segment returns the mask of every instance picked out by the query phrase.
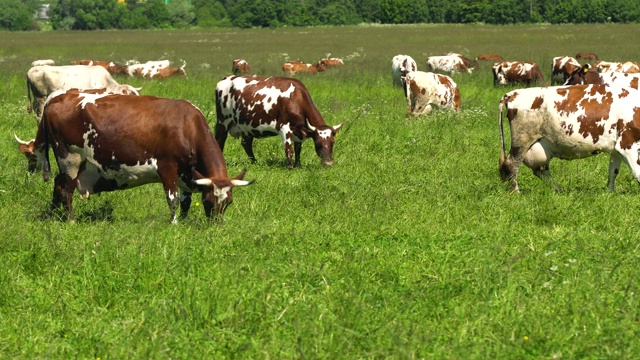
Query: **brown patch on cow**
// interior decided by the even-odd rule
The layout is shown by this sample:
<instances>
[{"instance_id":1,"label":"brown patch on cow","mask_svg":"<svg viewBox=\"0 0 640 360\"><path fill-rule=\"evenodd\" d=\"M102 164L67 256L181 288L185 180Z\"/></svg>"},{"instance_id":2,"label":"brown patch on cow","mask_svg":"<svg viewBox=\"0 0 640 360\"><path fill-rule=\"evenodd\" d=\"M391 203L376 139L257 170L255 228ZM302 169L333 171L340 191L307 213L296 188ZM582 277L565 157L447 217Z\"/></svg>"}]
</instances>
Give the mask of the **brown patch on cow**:
<instances>
[{"instance_id":1,"label":"brown patch on cow","mask_svg":"<svg viewBox=\"0 0 640 360\"><path fill-rule=\"evenodd\" d=\"M635 89L639 89L639 80L637 77L633 79L632 80L630 83L630 87Z\"/></svg>"},{"instance_id":2,"label":"brown patch on cow","mask_svg":"<svg viewBox=\"0 0 640 360\"><path fill-rule=\"evenodd\" d=\"M640 108L636 107L634 110L633 120L629 122L625 125L622 120L617 121L617 125L620 130L620 147L623 149L630 149L636 143L640 140Z\"/></svg>"},{"instance_id":3,"label":"brown patch on cow","mask_svg":"<svg viewBox=\"0 0 640 360\"><path fill-rule=\"evenodd\" d=\"M535 98L533 102L531 108L533 110L539 110L544 102L544 98L541 96Z\"/></svg>"}]
</instances>

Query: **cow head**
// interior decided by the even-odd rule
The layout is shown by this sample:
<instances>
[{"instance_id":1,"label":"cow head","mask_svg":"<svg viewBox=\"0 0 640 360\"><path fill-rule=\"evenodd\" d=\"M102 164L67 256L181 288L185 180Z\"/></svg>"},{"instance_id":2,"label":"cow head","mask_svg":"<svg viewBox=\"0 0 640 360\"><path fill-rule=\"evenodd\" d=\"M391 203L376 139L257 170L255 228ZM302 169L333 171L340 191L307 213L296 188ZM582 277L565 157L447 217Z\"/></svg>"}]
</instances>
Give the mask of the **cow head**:
<instances>
[{"instance_id":1,"label":"cow head","mask_svg":"<svg viewBox=\"0 0 640 360\"><path fill-rule=\"evenodd\" d=\"M507 81L504 69L502 65L500 65L495 69L494 74L494 85L506 85Z\"/></svg>"},{"instance_id":2,"label":"cow head","mask_svg":"<svg viewBox=\"0 0 640 360\"><path fill-rule=\"evenodd\" d=\"M232 202L232 188L240 186L246 186L252 184L255 180L247 181L243 179L247 169L241 171L235 178L226 178L222 179L210 178L204 176L194 169L193 172L193 181L198 190L202 192L202 201L206 216L211 218L212 212L218 221L222 221L222 216L227 208Z\"/></svg>"},{"instance_id":3,"label":"cow head","mask_svg":"<svg viewBox=\"0 0 640 360\"><path fill-rule=\"evenodd\" d=\"M37 170L43 168L43 177L44 181L48 181L50 177L50 170L48 161L45 155L42 151L37 150L35 144L35 139L28 141L24 141L19 138L14 133L14 136L19 145L18 146L19 150L27 159L28 165L27 169L30 173L34 173Z\"/></svg>"},{"instance_id":4,"label":"cow head","mask_svg":"<svg viewBox=\"0 0 640 360\"><path fill-rule=\"evenodd\" d=\"M312 126L307 119L306 127L302 128L301 130L304 136L313 139L315 146L316 153L320 157L322 165L333 166L333 146L335 141L335 137L342 125L341 124L331 127L332 126L323 125L316 127Z\"/></svg>"},{"instance_id":5,"label":"cow head","mask_svg":"<svg viewBox=\"0 0 640 360\"><path fill-rule=\"evenodd\" d=\"M567 80L563 85L571 85L594 84L603 84L602 80L597 70L592 70L590 64L586 64L581 67L573 71Z\"/></svg>"}]
</instances>

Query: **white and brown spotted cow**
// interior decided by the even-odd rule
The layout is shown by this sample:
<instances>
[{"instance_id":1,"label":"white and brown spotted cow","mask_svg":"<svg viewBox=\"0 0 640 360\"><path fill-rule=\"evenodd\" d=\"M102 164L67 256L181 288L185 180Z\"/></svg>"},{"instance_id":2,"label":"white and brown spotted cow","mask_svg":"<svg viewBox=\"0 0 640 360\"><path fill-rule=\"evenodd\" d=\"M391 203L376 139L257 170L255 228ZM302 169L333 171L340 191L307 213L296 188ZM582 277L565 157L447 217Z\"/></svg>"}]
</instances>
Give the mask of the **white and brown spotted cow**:
<instances>
[{"instance_id":1,"label":"white and brown spotted cow","mask_svg":"<svg viewBox=\"0 0 640 360\"><path fill-rule=\"evenodd\" d=\"M81 92L72 90L48 98L35 140L26 142L16 138L21 145L20 149L29 161L41 165L44 180L48 181L50 176L49 149L53 150L60 171L55 180L52 204L52 209L64 208L69 219L73 218L72 203L75 190L89 198L90 194L127 189L150 183L162 183L173 222L177 222L176 213L179 205L183 217L187 215L190 207L192 193L201 191L203 207L207 217L214 216L220 220L226 208L232 201L232 188L249 185L253 182L243 180L244 171L234 178L228 177L226 164L221 151L213 137L205 117L197 107L187 101L146 96L120 95L97 91Z\"/></svg>"},{"instance_id":2,"label":"white and brown spotted cow","mask_svg":"<svg viewBox=\"0 0 640 360\"><path fill-rule=\"evenodd\" d=\"M501 142L500 164L499 168L501 179L505 181L509 180L513 191L518 193L517 173L522 163L531 168L536 176L556 186L551 177L549 169L549 161L555 157L566 160L586 158L604 152L610 154L608 188L613 193L616 176L623 161L629 166L634 177L640 182L639 146L640 134L640 108L638 104L640 93L635 89L604 85L574 85L566 86L519 89L507 93L502 97L499 107L499 118ZM505 145L503 125L503 113L508 117L511 132L511 147L508 155L505 159Z\"/></svg>"},{"instance_id":3,"label":"white and brown spotted cow","mask_svg":"<svg viewBox=\"0 0 640 360\"><path fill-rule=\"evenodd\" d=\"M300 166L300 156L302 141L310 137L314 142L316 152L323 165L333 165L333 149L335 137L342 125L328 126L315 106L307 89L301 81L293 78L273 77L268 78L228 76L216 84L216 103L217 123L215 129L216 140L223 151L228 133L235 137L242 137L242 145L250 160L255 161L253 150L253 139L279 135L284 147L288 167ZM293 160L295 150L295 163Z\"/></svg>"},{"instance_id":4,"label":"white and brown spotted cow","mask_svg":"<svg viewBox=\"0 0 640 360\"><path fill-rule=\"evenodd\" d=\"M600 84L615 86L629 87L638 90L640 86L640 73L605 72L599 72L588 64L586 64L580 68L575 70L567 80L564 85Z\"/></svg>"},{"instance_id":5,"label":"white and brown spotted cow","mask_svg":"<svg viewBox=\"0 0 640 360\"><path fill-rule=\"evenodd\" d=\"M507 61L508 62L498 62L493 65L492 69L494 77L494 86L520 83L527 85L531 85L535 83L544 83L544 77L537 63L533 62L515 61L511 62Z\"/></svg>"},{"instance_id":6,"label":"white and brown spotted cow","mask_svg":"<svg viewBox=\"0 0 640 360\"><path fill-rule=\"evenodd\" d=\"M635 73L640 73L640 64L631 61L623 62L615 62L599 61L594 63L594 67L601 72L614 72Z\"/></svg>"},{"instance_id":7,"label":"white and brown spotted cow","mask_svg":"<svg viewBox=\"0 0 640 360\"><path fill-rule=\"evenodd\" d=\"M570 75L577 69L581 67L581 65L575 58L568 56L560 56L552 58L551 81L556 80L557 84L561 82L557 78L562 76L562 83L566 82Z\"/></svg>"},{"instance_id":8,"label":"white and brown spotted cow","mask_svg":"<svg viewBox=\"0 0 640 360\"><path fill-rule=\"evenodd\" d=\"M461 96L456 83L449 76L430 72L414 71L408 73L403 79L406 88L405 92L407 97L407 116L416 116L430 113L434 106L447 109L453 109L459 112L461 104Z\"/></svg>"},{"instance_id":9,"label":"white and brown spotted cow","mask_svg":"<svg viewBox=\"0 0 640 360\"><path fill-rule=\"evenodd\" d=\"M391 70L393 85L399 87L404 87L403 77L408 73L412 71L417 71L417 65L414 59L410 55L397 55L392 58Z\"/></svg>"},{"instance_id":10,"label":"white and brown spotted cow","mask_svg":"<svg viewBox=\"0 0 640 360\"><path fill-rule=\"evenodd\" d=\"M451 53L450 55L436 56L432 56L428 57L427 62L427 66L430 71L438 71L451 74L460 73L465 72L471 74L473 69L470 65L465 63L465 61L459 54Z\"/></svg>"},{"instance_id":11,"label":"white and brown spotted cow","mask_svg":"<svg viewBox=\"0 0 640 360\"><path fill-rule=\"evenodd\" d=\"M145 78L151 78L158 73L160 69L166 68L171 66L171 62L168 60L148 61L145 63L140 63L135 60L129 60L126 64L126 72L129 77L139 76Z\"/></svg>"},{"instance_id":12,"label":"white and brown spotted cow","mask_svg":"<svg viewBox=\"0 0 640 360\"><path fill-rule=\"evenodd\" d=\"M248 75L251 73L251 69L247 61L243 59L234 59L232 63L232 71L234 75L238 75L240 76L244 75Z\"/></svg>"}]
</instances>

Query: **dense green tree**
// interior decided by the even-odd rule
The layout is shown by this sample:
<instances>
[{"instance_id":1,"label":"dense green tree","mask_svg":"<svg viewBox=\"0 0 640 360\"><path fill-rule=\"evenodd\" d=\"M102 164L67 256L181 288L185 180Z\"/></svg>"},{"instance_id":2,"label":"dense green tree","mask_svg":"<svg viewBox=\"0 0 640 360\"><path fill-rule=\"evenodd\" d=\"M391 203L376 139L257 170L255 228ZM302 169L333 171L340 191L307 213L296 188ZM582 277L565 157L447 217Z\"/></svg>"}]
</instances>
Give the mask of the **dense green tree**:
<instances>
[{"instance_id":1,"label":"dense green tree","mask_svg":"<svg viewBox=\"0 0 640 360\"><path fill-rule=\"evenodd\" d=\"M0 29L12 30L13 31L35 30L39 28L33 16L34 12L37 10L38 6L34 1L6 0L0 0Z\"/></svg>"},{"instance_id":2,"label":"dense green tree","mask_svg":"<svg viewBox=\"0 0 640 360\"><path fill-rule=\"evenodd\" d=\"M185 28L189 26L194 23L195 17L195 13L194 8L190 1L191 0L173 0L167 8L169 13L172 25L177 28Z\"/></svg>"}]
</instances>

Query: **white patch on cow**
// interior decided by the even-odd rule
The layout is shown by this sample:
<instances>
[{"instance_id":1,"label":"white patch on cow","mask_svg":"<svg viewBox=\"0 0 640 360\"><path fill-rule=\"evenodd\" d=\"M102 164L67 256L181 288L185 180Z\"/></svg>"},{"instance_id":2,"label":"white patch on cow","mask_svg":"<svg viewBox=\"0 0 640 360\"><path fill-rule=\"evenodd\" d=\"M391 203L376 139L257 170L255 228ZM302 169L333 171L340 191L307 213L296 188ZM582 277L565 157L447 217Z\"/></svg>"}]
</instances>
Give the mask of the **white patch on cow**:
<instances>
[{"instance_id":1,"label":"white patch on cow","mask_svg":"<svg viewBox=\"0 0 640 360\"><path fill-rule=\"evenodd\" d=\"M228 186L220 188L214 186L214 196L216 196L218 204L219 205L223 204L228 197L229 192L231 188L231 187Z\"/></svg>"},{"instance_id":2,"label":"white patch on cow","mask_svg":"<svg viewBox=\"0 0 640 360\"><path fill-rule=\"evenodd\" d=\"M317 133L320 138L324 139L328 139L331 137L332 131L331 129L326 129L324 130L318 130Z\"/></svg>"},{"instance_id":3,"label":"white patch on cow","mask_svg":"<svg viewBox=\"0 0 640 360\"><path fill-rule=\"evenodd\" d=\"M289 88L283 92L274 87L265 87L260 89L256 91L256 95L264 95L265 97L262 103L265 112L269 113L273 106L278 103L280 97L289 98L295 90L295 86L291 83Z\"/></svg>"},{"instance_id":4,"label":"white patch on cow","mask_svg":"<svg viewBox=\"0 0 640 360\"><path fill-rule=\"evenodd\" d=\"M83 110L87 104L91 104L96 105L96 101L101 98L111 95L112 94L106 93L102 94L80 93L78 95L80 101L77 106L80 106Z\"/></svg>"}]
</instances>

